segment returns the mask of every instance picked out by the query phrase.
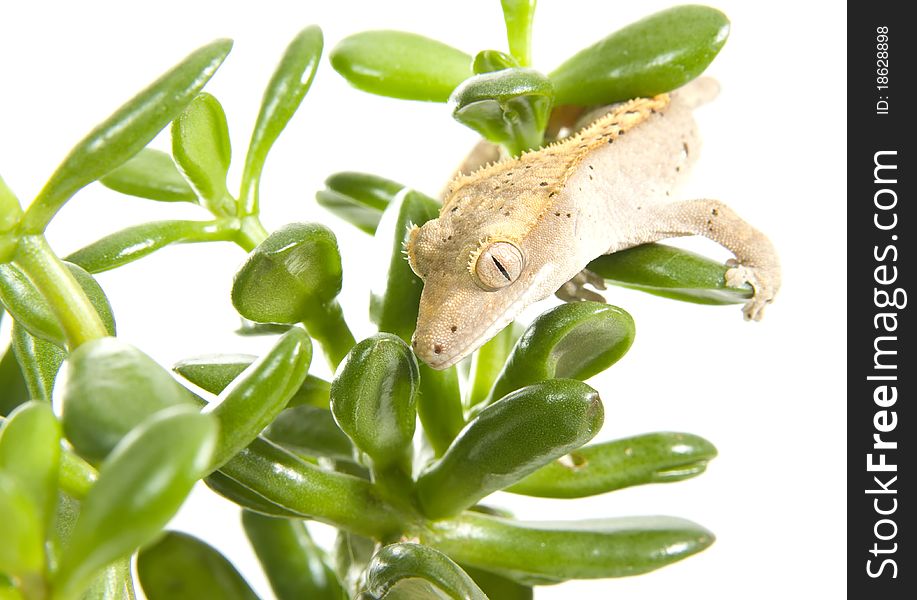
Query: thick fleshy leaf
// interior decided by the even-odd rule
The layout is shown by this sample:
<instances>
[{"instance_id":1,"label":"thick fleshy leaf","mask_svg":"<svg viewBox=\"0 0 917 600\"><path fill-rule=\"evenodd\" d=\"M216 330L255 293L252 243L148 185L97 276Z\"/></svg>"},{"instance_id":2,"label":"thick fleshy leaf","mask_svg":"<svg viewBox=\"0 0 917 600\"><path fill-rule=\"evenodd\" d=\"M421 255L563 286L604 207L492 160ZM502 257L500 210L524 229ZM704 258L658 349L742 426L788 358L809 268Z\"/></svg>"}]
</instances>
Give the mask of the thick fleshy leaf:
<instances>
[{"instance_id":1,"label":"thick fleshy leaf","mask_svg":"<svg viewBox=\"0 0 917 600\"><path fill-rule=\"evenodd\" d=\"M172 158L168 153L150 148L144 148L128 161L99 180L103 185L115 191L128 195L152 200L168 202L198 202L198 197L177 168Z\"/></svg>"},{"instance_id":2,"label":"thick fleshy leaf","mask_svg":"<svg viewBox=\"0 0 917 600\"><path fill-rule=\"evenodd\" d=\"M11 474L0 471L0 520L3 524L2 544L0 542L0 572L14 576L40 573L44 565L44 541L42 519L34 502L24 484Z\"/></svg>"},{"instance_id":3,"label":"thick fleshy leaf","mask_svg":"<svg viewBox=\"0 0 917 600\"><path fill-rule=\"evenodd\" d=\"M417 495L423 512L433 520L460 513L491 493L513 484L532 472L584 444L596 434L602 425L604 412L597 392L586 384L574 380L552 379L523 388L487 407L465 427L440 460L428 467L417 480Z\"/></svg>"},{"instance_id":4,"label":"thick fleshy leaf","mask_svg":"<svg viewBox=\"0 0 917 600\"><path fill-rule=\"evenodd\" d=\"M90 462L98 462L105 458L127 433L154 414L168 407L192 404L191 396L169 373L151 358L132 346L116 338L102 338L81 345L69 356L54 393L55 402L61 407L65 434L78 453Z\"/></svg>"},{"instance_id":5,"label":"thick fleshy leaf","mask_svg":"<svg viewBox=\"0 0 917 600\"><path fill-rule=\"evenodd\" d=\"M384 178L369 174L356 172L340 172L332 175L325 180L326 189L316 192L316 201L332 213L371 235L375 233L384 210L405 187L401 184Z\"/></svg>"},{"instance_id":6,"label":"thick fleshy leaf","mask_svg":"<svg viewBox=\"0 0 917 600\"><path fill-rule=\"evenodd\" d=\"M287 47L265 90L260 109L250 142L242 177L241 199L244 215L257 213L259 180L267 155L275 141L291 119L311 86L323 50L323 38L321 30L316 26L309 26L298 33Z\"/></svg>"},{"instance_id":7,"label":"thick fleshy leaf","mask_svg":"<svg viewBox=\"0 0 917 600\"><path fill-rule=\"evenodd\" d=\"M30 399L51 403L52 391L58 373L67 355L66 351L52 343L31 335L26 329L16 322L12 329L11 344L12 350L20 367Z\"/></svg>"},{"instance_id":8,"label":"thick fleshy leaf","mask_svg":"<svg viewBox=\"0 0 917 600\"><path fill-rule=\"evenodd\" d=\"M533 496L560 498L576 498L600 494L635 485L681 481L704 473L708 462L717 455L714 445L701 437L685 433L660 432L607 442L581 448L545 466L511 487L506 491Z\"/></svg>"},{"instance_id":9,"label":"thick fleshy leaf","mask_svg":"<svg viewBox=\"0 0 917 600\"><path fill-rule=\"evenodd\" d=\"M749 284L737 289L726 286L725 274L729 267L695 253L663 244L651 243L597 258L587 268L605 279L608 283L664 297L693 303L719 305L741 303L745 302L754 294Z\"/></svg>"},{"instance_id":10,"label":"thick fleshy leaf","mask_svg":"<svg viewBox=\"0 0 917 600\"><path fill-rule=\"evenodd\" d=\"M502 574L522 583L539 584L568 580L630 576L655 570L699 552L713 543L714 535L699 525L683 519L662 516L618 518L576 521L520 522L467 512L458 517L431 524L431 531L420 540L448 554L455 561Z\"/></svg>"},{"instance_id":11,"label":"thick fleshy leaf","mask_svg":"<svg viewBox=\"0 0 917 600\"><path fill-rule=\"evenodd\" d=\"M246 534L254 549L278 600L344 600L345 594L324 552L312 539L303 521L270 517L243 510L242 521Z\"/></svg>"},{"instance_id":12,"label":"thick fleshy leaf","mask_svg":"<svg viewBox=\"0 0 917 600\"><path fill-rule=\"evenodd\" d=\"M5 351L0 359L0 416L7 416L16 408L30 399L28 387L23 372L16 358L14 349L10 347Z\"/></svg>"},{"instance_id":13,"label":"thick fleshy leaf","mask_svg":"<svg viewBox=\"0 0 917 600\"><path fill-rule=\"evenodd\" d=\"M65 332L46 299L42 295L22 269L12 264L0 264L0 301L16 322L26 328L30 334L58 345L64 347L67 341ZM108 332L113 336L115 332L114 319L110 305L102 289L93 277L81 267L70 263L65 263L67 268L95 308Z\"/></svg>"},{"instance_id":14,"label":"thick fleshy leaf","mask_svg":"<svg viewBox=\"0 0 917 600\"><path fill-rule=\"evenodd\" d=\"M493 72L511 68L516 68L520 67L519 62L513 57L502 52L494 50L485 50L478 53L475 57L473 63L473 70L475 74L480 74Z\"/></svg>"},{"instance_id":15,"label":"thick fleshy leaf","mask_svg":"<svg viewBox=\"0 0 917 600\"><path fill-rule=\"evenodd\" d=\"M217 425L213 417L197 413L193 408L177 407L149 419L130 433L118 446L100 468L98 480L86 497L69 543L64 550L55 578L56 587L65 598L83 589L100 569L113 561L128 555L138 547L153 540L181 505L195 483L207 470L216 443Z\"/></svg>"},{"instance_id":16,"label":"thick fleshy leaf","mask_svg":"<svg viewBox=\"0 0 917 600\"><path fill-rule=\"evenodd\" d=\"M185 533L170 531L155 543L141 550L137 560L138 577L147 600L199 600L206 598L225 600L258 600L257 596L230 562L215 549L201 540Z\"/></svg>"},{"instance_id":17,"label":"thick fleshy leaf","mask_svg":"<svg viewBox=\"0 0 917 600\"><path fill-rule=\"evenodd\" d=\"M517 59L522 66L529 66L531 62L531 46L532 26L536 4L536 0L501 0L510 53Z\"/></svg>"},{"instance_id":18,"label":"thick fleshy leaf","mask_svg":"<svg viewBox=\"0 0 917 600\"><path fill-rule=\"evenodd\" d=\"M420 296L423 286L422 280L413 273L403 253L405 240L410 226L418 226L438 216L441 205L432 198L412 190L408 190L394 198L385 210L375 234L375 246L372 255L375 262L373 272L378 275L371 288L370 317L381 331L395 334L409 343L415 327Z\"/></svg>"},{"instance_id":19,"label":"thick fleshy leaf","mask_svg":"<svg viewBox=\"0 0 917 600\"><path fill-rule=\"evenodd\" d=\"M0 430L0 471L17 480L34 505L43 538L48 533L55 511L61 452L60 445L61 427L48 404L36 401L32 401L17 408Z\"/></svg>"},{"instance_id":20,"label":"thick fleshy leaf","mask_svg":"<svg viewBox=\"0 0 917 600\"><path fill-rule=\"evenodd\" d=\"M338 426L330 410L309 405L302 405L284 409L265 430L263 434L267 439L301 456L326 457L338 460L353 460L355 450L349 438Z\"/></svg>"},{"instance_id":21,"label":"thick fleshy leaf","mask_svg":"<svg viewBox=\"0 0 917 600\"><path fill-rule=\"evenodd\" d=\"M258 358L254 355L240 354L217 354L197 357L180 361L173 366L173 370L187 380L208 392L218 395L240 374ZM309 374L289 402L289 407L306 405L327 409L329 405L330 383ZM284 333L291 328L286 327Z\"/></svg>"},{"instance_id":22,"label":"thick fleshy leaf","mask_svg":"<svg viewBox=\"0 0 917 600\"><path fill-rule=\"evenodd\" d=\"M376 468L382 469L397 463L405 473L410 473L411 447L417 416L416 407L419 379L419 371L416 359L405 342L393 334L378 334L356 344L340 367L331 387L331 410L337 423L359 449L368 455Z\"/></svg>"},{"instance_id":23,"label":"thick fleshy leaf","mask_svg":"<svg viewBox=\"0 0 917 600\"><path fill-rule=\"evenodd\" d=\"M305 379L312 357L311 340L302 328L294 327L282 336L266 355L248 367L244 372L234 379L232 384L221 393L219 403L211 413L219 422L219 440L214 455L212 468L216 469L249 444L284 408Z\"/></svg>"},{"instance_id":24,"label":"thick fleshy leaf","mask_svg":"<svg viewBox=\"0 0 917 600\"><path fill-rule=\"evenodd\" d=\"M225 112L216 98L206 93L200 93L171 124L172 152L175 162L205 206L215 214L229 215L234 213L234 202L227 189L226 178L231 159L231 149Z\"/></svg>"},{"instance_id":25,"label":"thick fleshy leaf","mask_svg":"<svg viewBox=\"0 0 917 600\"><path fill-rule=\"evenodd\" d=\"M119 560L105 568L92 582L87 590L83 595L83 600L137 600L131 570L131 562L128 558Z\"/></svg>"},{"instance_id":26,"label":"thick fleshy leaf","mask_svg":"<svg viewBox=\"0 0 917 600\"><path fill-rule=\"evenodd\" d=\"M697 5L683 5L657 12L614 33L577 53L549 75L555 89L555 100L559 104L602 105L637 97L649 97L678 88L701 74L715 57L726 41L729 31L729 21L723 13L713 8Z\"/></svg>"},{"instance_id":27,"label":"thick fleshy leaf","mask_svg":"<svg viewBox=\"0 0 917 600\"><path fill-rule=\"evenodd\" d=\"M339 42L329 55L334 69L356 88L379 95L411 100L445 102L458 84L471 75L472 60L470 56L448 45L414 33L388 30L364 32L352 35Z\"/></svg>"},{"instance_id":28,"label":"thick fleshy leaf","mask_svg":"<svg viewBox=\"0 0 917 600\"><path fill-rule=\"evenodd\" d=\"M618 307L596 302L566 303L547 311L534 320L519 339L491 391L490 402L531 383L552 378L567 378L586 380L617 362L631 346L635 333L634 322L630 315Z\"/></svg>"},{"instance_id":29,"label":"thick fleshy leaf","mask_svg":"<svg viewBox=\"0 0 917 600\"><path fill-rule=\"evenodd\" d=\"M534 70L523 68L510 68L473 76L457 87L450 98L453 116L456 120L480 133L485 139L504 146L514 156L542 145L544 132L552 109L554 95L552 85L548 78Z\"/></svg>"},{"instance_id":30,"label":"thick fleshy leaf","mask_svg":"<svg viewBox=\"0 0 917 600\"><path fill-rule=\"evenodd\" d=\"M461 564L462 569L467 573L490 599L511 600L533 600L534 592L531 586L521 584L507 577L481 569Z\"/></svg>"},{"instance_id":31,"label":"thick fleshy leaf","mask_svg":"<svg viewBox=\"0 0 917 600\"><path fill-rule=\"evenodd\" d=\"M302 517L306 517L372 537L382 537L397 531L401 524L399 516L382 500L374 486L368 480L326 470L302 460L290 452L262 438L257 438L254 442L224 465L221 469L222 473L270 502Z\"/></svg>"},{"instance_id":32,"label":"thick fleshy leaf","mask_svg":"<svg viewBox=\"0 0 917 600\"><path fill-rule=\"evenodd\" d=\"M116 169L141 150L194 99L227 56L232 46L232 41L223 39L211 43L195 51L121 107L77 144L50 178L24 216L25 231L41 232L54 215L78 190Z\"/></svg>"},{"instance_id":33,"label":"thick fleshy leaf","mask_svg":"<svg viewBox=\"0 0 917 600\"><path fill-rule=\"evenodd\" d=\"M169 221L153 221L129 227L108 235L68 255L67 260L80 266L91 273L99 273L131 263L169 245L184 243L196 243L214 241L230 241L236 238L236 229L221 221L195 221L171 220Z\"/></svg>"},{"instance_id":34,"label":"thick fleshy leaf","mask_svg":"<svg viewBox=\"0 0 917 600\"><path fill-rule=\"evenodd\" d=\"M204 482L212 490L227 499L248 510L267 515L286 518L303 518L300 514L286 509L269 501L265 498L252 490L220 472L216 471L207 476Z\"/></svg>"},{"instance_id":35,"label":"thick fleshy leaf","mask_svg":"<svg viewBox=\"0 0 917 600\"><path fill-rule=\"evenodd\" d=\"M340 291L342 283L342 266L336 238L327 227L319 224L292 223L274 232L252 252L235 277L232 289L233 305L243 317L257 322L292 323L303 322L312 337L318 340L334 369L353 345L354 339L346 324L340 307L335 299Z\"/></svg>"},{"instance_id":36,"label":"thick fleshy leaf","mask_svg":"<svg viewBox=\"0 0 917 600\"><path fill-rule=\"evenodd\" d=\"M396 543L383 547L375 554L367 567L363 598L377 600L404 598L411 597L447 598L451 600L487 600L487 596L466 573L443 553L424 545L415 543Z\"/></svg>"},{"instance_id":37,"label":"thick fleshy leaf","mask_svg":"<svg viewBox=\"0 0 917 600\"><path fill-rule=\"evenodd\" d=\"M97 470L66 447L61 454L59 481L60 490L76 500L83 500L98 478Z\"/></svg>"}]
</instances>

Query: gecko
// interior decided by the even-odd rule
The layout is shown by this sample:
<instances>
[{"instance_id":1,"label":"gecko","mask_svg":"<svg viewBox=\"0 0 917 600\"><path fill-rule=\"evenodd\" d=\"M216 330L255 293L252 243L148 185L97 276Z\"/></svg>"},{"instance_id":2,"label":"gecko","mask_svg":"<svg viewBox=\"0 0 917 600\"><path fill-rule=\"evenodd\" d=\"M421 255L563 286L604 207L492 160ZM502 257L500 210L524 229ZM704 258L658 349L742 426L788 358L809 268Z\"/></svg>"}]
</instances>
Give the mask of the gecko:
<instances>
[{"instance_id":1,"label":"gecko","mask_svg":"<svg viewBox=\"0 0 917 600\"><path fill-rule=\"evenodd\" d=\"M595 257L666 238L700 234L720 244L734 254L724 277L728 286L750 284L755 292L742 309L746 320L761 320L765 306L772 301L780 286L780 267L776 251L769 239L717 199L674 200L673 195L696 159L700 144L692 110L716 96L718 83L704 77L668 94L634 99L611 107L609 112L575 134L547 146L455 177L446 189L439 216L408 232L405 248L409 265L423 283L412 346L417 356L434 369L446 369L474 351L512 322L525 307L569 286Z\"/></svg>"}]
</instances>

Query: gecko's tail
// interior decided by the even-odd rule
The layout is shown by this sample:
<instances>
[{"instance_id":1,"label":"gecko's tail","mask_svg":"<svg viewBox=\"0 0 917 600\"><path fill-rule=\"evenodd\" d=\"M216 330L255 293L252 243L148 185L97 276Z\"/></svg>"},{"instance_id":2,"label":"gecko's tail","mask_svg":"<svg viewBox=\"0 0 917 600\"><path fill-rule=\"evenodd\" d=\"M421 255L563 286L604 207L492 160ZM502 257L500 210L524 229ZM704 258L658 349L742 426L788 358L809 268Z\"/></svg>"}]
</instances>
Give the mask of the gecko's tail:
<instances>
[{"instance_id":1,"label":"gecko's tail","mask_svg":"<svg viewBox=\"0 0 917 600\"><path fill-rule=\"evenodd\" d=\"M682 102L692 109L712 101L719 93L720 87L717 81L711 77L700 77L671 93Z\"/></svg>"}]
</instances>

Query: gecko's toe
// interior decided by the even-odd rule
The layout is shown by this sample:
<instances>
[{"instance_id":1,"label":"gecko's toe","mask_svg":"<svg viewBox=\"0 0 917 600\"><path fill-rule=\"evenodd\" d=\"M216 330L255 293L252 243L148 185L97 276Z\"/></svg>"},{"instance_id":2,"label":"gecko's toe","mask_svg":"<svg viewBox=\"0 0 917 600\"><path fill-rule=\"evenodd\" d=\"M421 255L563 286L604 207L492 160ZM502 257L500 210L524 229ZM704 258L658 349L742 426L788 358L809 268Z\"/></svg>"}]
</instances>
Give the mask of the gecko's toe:
<instances>
[{"instance_id":1,"label":"gecko's toe","mask_svg":"<svg viewBox=\"0 0 917 600\"><path fill-rule=\"evenodd\" d=\"M743 315L746 321L760 321L763 317L766 306L772 302L779 288L780 280L780 272L778 267L768 268L750 267L739 264L733 258L726 264L731 267L725 275L726 286L738 288L743 287L746 283L754 289L754 295L743 307Z\"/></svg>"},{"instance_id":2,"label":"gecko's toe","mask_svg":"<svg viewBox=\"0 0 917 600\"><path fill-rule=\"evenodd\" d=\"M564 284L554 293L557 297L566 302L587 301L606 303L605 299L601 294L586 287L588 285L598 290L606 290L605 281L602 277L591 271L585 269Z\"/></svg>"}]
</instances>

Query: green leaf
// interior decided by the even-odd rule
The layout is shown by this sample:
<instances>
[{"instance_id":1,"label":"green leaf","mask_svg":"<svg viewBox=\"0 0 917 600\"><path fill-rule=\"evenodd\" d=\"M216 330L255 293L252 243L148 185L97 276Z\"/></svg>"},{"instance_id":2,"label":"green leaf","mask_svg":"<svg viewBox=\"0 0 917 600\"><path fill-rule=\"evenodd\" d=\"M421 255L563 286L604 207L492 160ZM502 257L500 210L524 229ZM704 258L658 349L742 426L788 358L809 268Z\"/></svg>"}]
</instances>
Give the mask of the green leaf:
<instances>
[{"instance_id":1,"label":"green leaf","mask_svg":"<svg viewBox=\"0 0 917 600\"><path fill-rule=\"evenodd\" d=\"M472 355L470 385L466 406L470 408L475 406L487 399L494 382L502 370L505 363L518 339L524 333L521 325L515 322L504 328L504 329Z\"/></svg>"},{"instance_id":2,"label":"green leaf","mask_svg":"<svg viewBox=\"0 0 917 600\"><path fill-rule=\"evenodd\" d=\"M66 259L82 267L91 273L99 273L131 263L169 245L184 243L196 243L214 241L233 241L237 231L223 221L194 221L172 220L170 221L155 221L129 227L106 236L70 254Z\"/></svg>"},{"instance_id":3,"label":"green leaf","mask_svg":"<svg viewBox=\"0 0 917 600\"><path fill-rule=\"evenodd\" d=\"M0 521L4 524L2 542L0 546L0 573L16 576L40 573L44 566L43 530L42 519L34 502L24 484L11 474L0 471Z\"/></svg>"},{"instance_id":4,"label":"green leaf","mask_svg":"<svg viewBox=\"0 0 917 600\"><path fill-rule=\"evenodd\" d=\"M22 326L15 322L12 329L11 346L14 354L22 370L21 372L27 386L28 394L31 399L50 403L54 384L58 373L67 355L66 351L52 343L33 336Z\"/></svg>"},{"instance_id":5,"label":"green leaf","mask_svg":"<svg viewBox=\"0 0 917 600\"><path fill-rule=\"evenodd\" d=\"M694 477L704 472L708 462L717 455L714 445L701 437L685 433L660 432L607 442L581 448L540 469L506 490L530 496L560 498L577 498L599 494L636 485L674 482Z\"/></svg>"},{"instance_id":6,"label":"green leaf","mask_svg":"<svg viewBox=\"0 0 917 600\"><path fill-rule=\"evenodd\" d=\"M294 325L289 324L269 323L257 323L241 317L241 323L239 328L235 330L236 335L254 337L270 335L279 335L284 333Z\"/></svg>"},{"instance_id":7,"label":"green leaf","mask_svg":"<svg viewBox=\"0 0 917 600\"><path fill-rule=\"evenodd\" d=\"M258 600L257 596L230 562L215 549L199 539L184 533L169 531L154 544L141 550L137 560L138 575L145 595L150 600L199 600L206 598L225 600Z\"/></svg>"},{"instance_id":8,"label":"green leaf","mask_svg":"<svg viewBox=\"0 0 917 600\"><path fill-rule=\"evenodd\" d=\"M354 342L336 298L342 286L342 266L336 238L327 227L319 224L292 223L274 232L252 252L235 277L232 289L232 303L243 317L258 322L289 323L303 322L312 337L321 343L332 367L336 367L352 346Z\"/></svg>"},{"instance_id":9,"label":"green leaf","mask_svg":"<svg viewBox=\"0 0 917 600\"><path fill-rule=\"evenodd\" d=\"M218 354L192 358L180 361L173 366L173 370L187 380L208 392L218 395L240 374L258 358L254 355L240 354ZM329 405L330 383L309 374L290 400L289 406L307 405L327 409ZM289 331L289 327L283 331Z\"/></svg>"},{"instance_id":10,"label":"green leaf","mask_svg":"<svg viewBox=\"0 0 917 600\"><path fill-rule=\"evenodd\" d=\"M284 508L268 500L252 490L220 472L216 471L207 476L204 482L213 491L243 508L262 514L287 518L302 518L302 515Z\"/></svg>"},{"instance_id":11,"label":"green leaf","mask_svg":"<svg viewBox=\"0 0 917 600\"><path fill-rule=\"evenodd\" d=\"M349 437L338 426L329 410L309 405L302 405L285 409L265 430L263 434L267 439L301 456L326 457L336 460L354 460L354 449Z\"/></svg>"},{"instance_id":12,"label":"green leaf","mask_svg":"<svg viewBox=\"0 0 917 600\"><path fill-rule=\"evenodd\" d=\"M55 513L60 457L61 427L48 404L35 401L19 406L11 415L0 431L0 471L17 480L34 505L42 539L48 531Z\"/></svg>"},{"instance_id":13,"label":"green leaf","mask_svg":"<svg viewBox=\"0 0 917 600\"><path fill-rule=\"evenodd\" d=\"M283 410L290 399L304 381L312 358L311 340L303 329L295 327L282 336L266 355L248 367L244 372L234 379L232 384L221 393L219 404L211 411L219 424L219 440L214 454L212 468L216 469L249 444Z\"/></svg>"},{"instance_id":14,"label":"green leaf","mask_svg":"<svg viewBox=\"0 0 917 600\"><path fill-rule=\"evenodd\" d=\"M311 538L304 522L298 520L274 518L243 510L242 521L246 533L265 572L278 600L344 600L345 594L323 551Z\"/></svg>"},{"instance_id":15,"label":"green leaf","mask_svg":"<svg viewBox=\"0 0 917 600\"><path fill-rule=\"evenodd\" d=\"M321 190L316 193L317 202L332 213L371 235L375 233L384 210L405 186L396 182L370 174L355 172L341 172L332 175L325 180L326 190Z\"/></svg>"},{"instance_id":16,"label":"green leaf","mask_svg":"<svg viewBox=\"0 0 917 600\"><path fill-rule=\"evenodd\" d=\"M600 257L591 262L587 268L605 279L608 283L664 297L693 303L718 305L742 303L753 296L753 289L747 284L741 288L731 288L726 285L725 274L729 267L695 253L670 246L651 243Z\"/></svg>"},{"instance_id":17,"label":"green leaf","mask_svg":"<svg viewBox=\"0 0 917 600\"><path fill-rule=\"evenodd\" d=\"M377 600L413 597L420 598L447 598L453 600L487 600L487 596L464 571L444 554L430 547L415 543L396 543L383 547L375 554L367 567L363 598ZM416 595L407 595L408 589Z\"/></svg>"},{"instance_id":18,"label":"green leaf","mask_svg":"<svg viewBox=\"0 0 917 600\"><path fill-rule=\"evenodd\" d=\"M574 521L520 522L467 512L458 517L431 524L431 532L421 540L449 555L455 561L502 574L522 583L541 584L567 580L631 576L651 571L695 554L713 543L715 537L708 530L690 521L672 517L636 517Z\"/></svg>"},{"instance_id":19,"label":"green leaf","mask_svg":"<svg viewBox=\"0 0 917 600\"><path fill-rule=\"evenodd\" d=\"M77 191L119 167L145 147L152 139L194 99L228 54L232 45L232 41L223 39L211 43L197 50L121 107L77 144L50 178L26 213L23 223L25 232L41 232L56 213Z\"/></svg>"},{"instance_id":20,"label":"green leaf","mask_svg":"<svg viewBox=\"0 0 917 600\"><path fill-rule=\"evenodd\" d=\"M678 88L700 75L715 57L726 41L729 31L729 21L723 13L713 8L696 5L684 5L657 12L614 33L576 54L549 75L555 89L556 104L603 105L636 97L649 97Z\"/></svg>"},{"instance_id":21,"label":"green leaf","mask_svg":"<svg viewBox=\"0 0 917 600\"><path fill-rule=\"evenodd\" d=\"M490 599L511 600L533 600L534 594L532 587L521 584L509 578L478 568L462 565L462 569L467 573Z\"/></svg>"},{"instance_id":22,"label":"green leaf","mask_svg":"<svg viewBox=\"0 0 917 600\"><path fill-rule=\"evenodd\" d=\"M597 433L603 421L604 411L597 392L587 385L573 380L553 379L531 385L513 393L486 408L465 427L440 460L428 467L417 480L417 494L423 513L433 520L456 514L470 507L489 494L515 483L539 468L583 445Z\"/></svg>"},{"instance_id":23,"label":"green leaf","mask_svg":"<svg viewBox=\"0 0 917 600\"><path fill-rule=\"evenodd\" d=\"M0 416L7 416L18 406L28 401L30 396L23 372L16 358L14 348L8 347L0 359Z\"/></svg>"},{"instance_id":24,"label":"green leaf","mask_svg":"<svg viewBox=\"0 0 917 600\"><path fill-rule=\"evenodd\" d=\"M210 94L202 93L193 99L172 124L172 152L176 164L205 206L215 214L225 216L234 214L234 201L227 190L226 179L231 159L231 149L225 113L217 99Z\"/></svg>"},{"instance_id":25,"label":"green leaf","mask_svg":"<svg viewBox=\"0 0 917 600\"><path fill-rule=\"evenodd\" d=\"M339 42L330 55L332 67L356 88L379 95L411 100L445 102L456 86L471 75L472 60L470 56L448 45L414 33L388 30L365 31L352 35Z\"/></svg>"},{"instance_id":26,"label":"green leaf","mask_svg":"<svg viewBox=\"0 0 917 600\"><path fill-rule=\"evenodd\" d=\"M635 334L634 322L630 315L620 308L597 302L579 302L563 304L547 311L534 320L519 339L491 391L490 402L531 383L552 378L567 378L585 380L613 365L629 350Z\"/></svg>"},{"instance_id":27,"label":"green leaf","mask_svg":"<svg viewBox=\"0 0 917 600\"><path fill-rule=\"evenodd\" d=\"M323 38L321 30L316 26L309 26L298 33L287 47L265 90L260 109L250 142L242 177L241 199L244 214L256 214L258 209L258 190L261 174L267 155L275 141L291 119L311 86L323 50Z\"/></svg>"},{"instance_id":28,"label":"green leaf","mask_svg":"<svg viewBox=\"0 0 917 600\"><path fill-rule=\"evenodd\" d=\"M98 478L97 472L93 467L70 450L65 448L61 454L59 480L60 490L76 500L83 500Z\"/></svg>"},{"instance_id":29,"label":"green leaf","mask_svg":"<svg viewBox=\"0 0 917 600\"><path fill-rule=\"evenodd\" d=\"M128 195L152 200L168 202L186 202L197 203L198 197L177 168L171 156L167 153L150 148L144 148L129 160L100 179L103 185L115 191Z\"/></svg>"},{"instance_id":30,"label":"green leaf","mask_svg":"<svg viewBox=\"0 0 917 600\"><path fill-rule=\"evenodd\" d=\"M420 296L423 286L422 280L413 273L403 253L404 245L411 225L419 226L429 220L438 217L440 204L432 198L412 190L406 190L393 199L384 212L375 235L375 248L371 255L376 262L372 271L379 274L379 279L373 282L370 301L370 317L382 332L393 333L409 343L415 327Z\"/></svg>"},{"instance_id":31,"label":"green leaf","mask_svg":"<svg viewBox=\"0 0 917 600\"><path fill-rule=\"evenodd\" d=\"M0 264L0 301L16 322L26 328L32 335L53 343L64 348L67 341L63 328L48 303L23 270L13 264ZM102 289L92 276L76 264L65 263L67 267L90 301L110 334L115 335L115 325L111 307Z\"/></svg>"},{"instance_id":32,"label":"green leaf","mask_svg":"<svg viewBox=\"0 0 917 600\"><path fill-rule=\"evenodd\" d=\"M127 558L115 562L104 569L93 581L86 592L82 595L83 600L136 600L133 579L131 573L131 560Z\"/></svg>"},{"instance_id":33,"label":"green leaf","mask_svg":"<svg viewBox=\"0 0 917 600\"><path fill-rule=\"evenodd\" d=\"M520 67L519 62L513 57L500 51L492 50L485 50L478 53L475 57L473 63L473 70L476 75L479 74L488 73L507 69Z\"/></svg>"},{"instance_id":34,"label":"green leaf","mask_svg":"<svg viewBox=\"0 0 917 600\"><path fill-rule=\"evenodd\" d=\"M57 383L56 400L61 406L65 434L77 452L90 462L98 462L105 458L127 433L154 414L166 408L192 404L191 395L151 358L132 346L116 338L102 338L82 344L67 358L65 370Z\"/></svg>"},{"instance_id":35,"label":"green leaf","mask_svg":"<svg viewBox=\"0 0 917 600\"><path fill-rule=\"evenodd\" d=\"M466 80L455 89L449 100L453 118L476 131L489 141L502 145L514 156L542 145L544 133L553 105L554 93L551 81L540 73L528 68L508 68L502 70L476 75Z\"/></svg>"},{"instance_id":36,"label":"green leaf","mask_svg":"<svg viewBox=\"0 0 917 600\"><path fill-rule=\"evenodd\" d=\"M410 473L411 447L416 421L416 407L419 373L416 359L404 341L391 334L377 334L355 345L341 365L331 386L331 410L342 431L347 434L356 446L370 457L375 468L383 469L396 464L406 473Z\"/></svg>"},{"instance_id":37,"label":"green leaf","mask_svg":"<svg viewBox=\"0 0 917 600\"><path fill-rule=\"evenodd\" d=\"M307 517L369 537L380 537L394 533L401 525L400 516L380 497L376 488L367 480L326 470L302 460L290 452L260 437L224 465L221 470L224 474L270 502L302 517Z\"/></svg>"},{"instance_id":38,"label":"green leaf","mask_svg":"<svg viewBox=\"0 0 917 600\"><path fill-rule=\"evenodd\" d=\"M532 26L536 4L536 0L501 0L510 52L519 62L523 66L529 66L531 62L531 46Z\"/></svg>"},{"instance_id":39,"label":"green leaf","mask_svg":"<svg viewBox=\"0 0 917 600\"><path fill-rule=\"evenodd\" d=\"M54 583L63 597L71 597L86 587L96 573L106 565L133 552L136 548L153 540L177 511L195 483L207 470L216 443L217 425L212 416L199 414L191 408L177 407L158 414L135 429L119 444L100 468L98 480L87 495L68 545L64 550Z\"/></svg>"}]
</instances>

